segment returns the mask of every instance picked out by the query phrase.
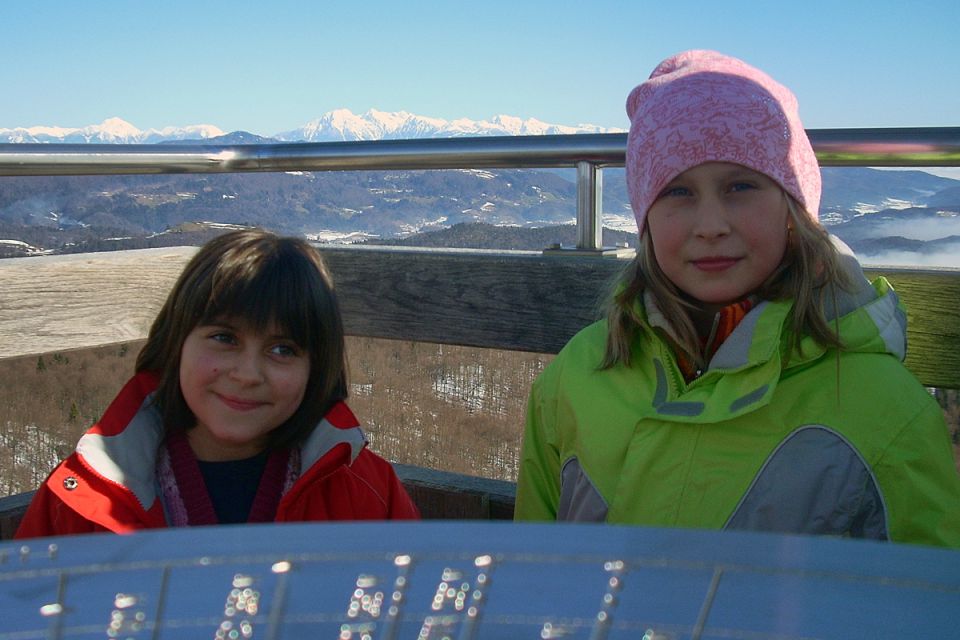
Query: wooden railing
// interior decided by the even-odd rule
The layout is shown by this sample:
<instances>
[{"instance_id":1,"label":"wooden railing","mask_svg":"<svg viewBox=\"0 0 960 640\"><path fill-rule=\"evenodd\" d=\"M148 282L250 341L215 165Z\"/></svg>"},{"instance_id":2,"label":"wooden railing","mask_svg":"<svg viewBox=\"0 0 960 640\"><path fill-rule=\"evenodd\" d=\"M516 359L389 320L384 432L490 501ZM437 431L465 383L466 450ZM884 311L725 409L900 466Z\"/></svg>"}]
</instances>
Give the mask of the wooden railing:
<instances>
[{"instance_id":1,"label":"wooden railing","mask_svg":"<svg viewBox=\"0 0 960 640\"><path fill-rule=\"evenodd\" d=\"M582 257L548 257L529 252L476 252L457 250L407 250L323 246L320 250L336 281L346 328L350 335L550 353L556 353L572 335L597 317L598 303L625 260ZM30 288L31 308L0 316L0 336L49 334L51 343L34 343L38 353L105 344L142 337L178 272L195 248L98 254L72 267L86 269L82 280L95 282L107 298L111 317L128 318L127 324L104 323L102 297L77 294L76 285L63 277L60 257L0 261L0 283L18 282ZM907 367L927 386L960 389L960 270L869 269L868 276L888 276L909 310ZM500 519L512 516L513 484L400 464L399 473L426 518ZM122 261L134 260L143 273L153 273L148 292L136 279L126 287L103 290ZM25 508L27 496L0 498L0 537L10 536ZM56 309L71 319L70 335L44 325L49 319L31 309ZM15 269L29 269L29 284Z\"/></svg>"}]
</instances>

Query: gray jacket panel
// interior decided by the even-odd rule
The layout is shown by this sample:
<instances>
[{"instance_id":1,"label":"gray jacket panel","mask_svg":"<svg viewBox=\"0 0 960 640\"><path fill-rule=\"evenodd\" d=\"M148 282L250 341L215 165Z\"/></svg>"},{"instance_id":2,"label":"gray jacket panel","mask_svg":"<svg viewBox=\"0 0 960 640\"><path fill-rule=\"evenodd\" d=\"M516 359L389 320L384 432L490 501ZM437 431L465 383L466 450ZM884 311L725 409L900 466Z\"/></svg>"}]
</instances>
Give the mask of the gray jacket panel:
<instances>
[{"instance_id":1,"label":"gray jacket panel","mask_svg":"<svg viewBox=\"0 0 960 640\"><path fill-rule=\"evenodd\" d=\"M725 528L859 537L882 540L888 540L887 510L874 475L859 453L842 435L825 426L809 425L792 432L774 451L766 461L728 521Z\"/></svg>"},{"instance_id":2,"label":"gray jacket panel","mask_svg":"<svg viewBox=\"0 0 960 640\"><path fill-rule=\"evenodd\" d=\"M605 522L608 510L608 505L582 467L576 457L572 457L565 462L561 470L561 492L557 512L557 521L594 522Z\"/></svg>"}]
</instances>

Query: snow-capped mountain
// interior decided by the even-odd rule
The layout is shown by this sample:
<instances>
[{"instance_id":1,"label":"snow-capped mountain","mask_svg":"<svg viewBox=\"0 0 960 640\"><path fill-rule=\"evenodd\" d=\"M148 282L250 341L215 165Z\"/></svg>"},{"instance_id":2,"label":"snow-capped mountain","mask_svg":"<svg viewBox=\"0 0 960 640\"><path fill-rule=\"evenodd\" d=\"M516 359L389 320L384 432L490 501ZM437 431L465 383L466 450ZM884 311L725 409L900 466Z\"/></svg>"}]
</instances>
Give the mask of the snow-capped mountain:
<instances>
[{"instance_id":1,"label":"snow-capped mountain","mask_svg":"<svg viewBox=\"0 0 960 640\"><path fill-rule=\"evenodd\" d=\"M622 130L586 124L571 126L544 123L534 118L525 120L510 115L498 115L488 120L476 121L464 118L451 121L404 112L384 112L372 109L359 116L346 109L338 109L322 115L297 129L273 134L270 138L282 141L304 141L309 142L480 136L568 134L617 132ZM115 116L99 124L80 128L42 126L8 129L0 128L0 143L156 143L169 141L206 140L226 135L220 128L209 124L142 130Z\"/></svg>"},{"instance_id":2,"label":"snow-capped mountain","mask_svg":"<svg viewBox=\"0 0 960 640\"><path fill-rule=\"evenodd\" d=\"M177 127L169 126L159 130L155 129L141 130L121 118L112 117L99 124L78 128L39 126L24 128L0 128L0 142L15 143L119 143L123 144L152 143L175 140L196 139L206 139L224 135L221 129L213 125L206 124Z\"/></svg>"},{"instance_id":3,"label":"snow-capped mountain","mask_svg":"<svg viewBox=\"0 0 960 640\"><path fill-rule=\"evenodd\" d=\"M586 124L570 126L545 123L533 118L525 120L510 115L498 115L488 120L476 121L464 118L449 121L405 112L384 112L372 109L361 115L357 115L346 109L339 109L327 113L298 129L278 133L271 137L286 141L306 141L310 142L451 137L476 136L537 135L617 132L621 130Z\"/></svg>"}]
</instances>

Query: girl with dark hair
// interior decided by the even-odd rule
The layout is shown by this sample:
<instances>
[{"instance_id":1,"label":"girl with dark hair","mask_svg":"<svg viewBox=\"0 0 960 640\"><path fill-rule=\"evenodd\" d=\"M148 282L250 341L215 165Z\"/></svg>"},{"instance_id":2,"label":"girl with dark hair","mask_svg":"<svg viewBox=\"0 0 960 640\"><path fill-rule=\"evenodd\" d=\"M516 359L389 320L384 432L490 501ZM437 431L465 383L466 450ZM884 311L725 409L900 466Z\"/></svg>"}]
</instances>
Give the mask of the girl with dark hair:
<instances>
[{"instance_id":1,"label":"girl with dark hair","mask_svg":"<svg viewBox=\"0 0 960 640\"><path fill-rule=\"evenodd\" d=\"M54 470L35 495L16 534L19 538L105 531L120 533L149 528L250 522L418 518L418 512L389 463L370 451L357 421L344 401L347 396L344 333L331 277L316 250L301 239L279 237L261 230L242 230L224 234L207 243L187 264L154 322L137 360L136 372L94 427L81 437L75 451Z\"/></svg>"}]
</instances>

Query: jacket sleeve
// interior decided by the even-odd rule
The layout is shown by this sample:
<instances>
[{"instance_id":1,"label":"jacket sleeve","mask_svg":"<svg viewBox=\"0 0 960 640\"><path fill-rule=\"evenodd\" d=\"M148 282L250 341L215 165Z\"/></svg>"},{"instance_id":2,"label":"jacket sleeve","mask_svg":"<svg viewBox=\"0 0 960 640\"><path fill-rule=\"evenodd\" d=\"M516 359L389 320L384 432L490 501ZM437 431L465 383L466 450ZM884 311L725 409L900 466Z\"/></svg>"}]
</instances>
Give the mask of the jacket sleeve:
<instances>
[{"instance_id":1,"label":"jacket sleeve","mask_svg":"<svg viewBox=\"0 0 960 640\"><path fill-rule=\"evenodd\" d=\"M941 409L931 398L923 410L901 431L877 463L876 469L890 514L890 538L895 541L960 548L960 477Z\"/></svg>"},{"instance_id":2,"label":"jacket sleeve","mask_svg":"<svg viewBox=\"0 0 960 640\"><path fill-rule=\"evenodd\" d=\"M543 373L541 378L534 382L528 398L524 436L521 453L514 520L555 521L560 493L560 459L555 436L555 419L549 403L545 403L542 392Z\"/></svg>"},{"instance_id":3,"label":"jacket sleeve","mask_svg":"<svg viewBox=\"0 0 960 640\"><path fill-rule=\"evenodd\" d=\"M379 459L382 464L384 478L387 489L387 494L386 498L388 511L387 519L412 520L417 520L421 517L418 509L404 487L392 465L384 459Z\"/></svg>"}]
</instances>

